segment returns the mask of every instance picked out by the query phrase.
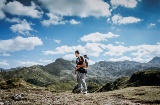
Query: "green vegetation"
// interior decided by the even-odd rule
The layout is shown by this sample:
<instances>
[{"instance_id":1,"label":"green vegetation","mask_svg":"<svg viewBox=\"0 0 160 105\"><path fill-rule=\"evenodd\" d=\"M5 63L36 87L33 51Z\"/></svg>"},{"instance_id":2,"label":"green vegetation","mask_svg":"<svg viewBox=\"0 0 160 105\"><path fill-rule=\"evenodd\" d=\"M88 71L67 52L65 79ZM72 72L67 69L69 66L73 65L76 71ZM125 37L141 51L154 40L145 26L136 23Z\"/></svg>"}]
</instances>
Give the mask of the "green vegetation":
<instances>
[{"instance_id":1,"label":"green vegetation","mask_svg":"<svg viewBox=\"0 0 160 105\"><path fill-rule=\"evenodd\" d=\"M109 82L104 86L100 89L99 88L98 92L113 91L111 90L122 89L128 87L143 86L160 86L160 71L156 70L143 70L145 71L140 71L133 74L130 78L128 77L123 77L119 78L112 82Z\"/></svg>"},{"instance_id":2,"label":"green vegetation","mask_svg":"<svg viewBox=\"0 0 160 105\"><path fill-rule=\"evenodd\" d=\"M129 85L132 86L160 86L160 71L158 70L148 70L144 71L141 71L134 73L131 77L129 81Z\"/></svg>"},{"instance_id":3,"label":"green vegetation","mask_svg":"<svg viewBox=\"0 0 160 105\"><path fill-rule=\"evenodd\" d=\"M117 79L113 82L110 82L108 83L100 89L96 92L99 92L112 91L112 90L119 89L126 88L128 84L129 77L122 77Z\"/></svg>"},{"instance_id":4,"label":"green vegetation","mask_svg":"<svg viewBox=\"0 0 160 105\"><path fill-rule=\"evenodd\" d=\"M64 70L74 70L75 68L71 63L70 61L62 59L63 58L60 58L56 59L56 61L52 63L47 65L44 67L45 71L46 71L56 76L60 76L61 71Z\"/></svg>"},{"instance_id":5,"label":"green vegetation","mask_svg":"<svg viewBox=\"0 0 160 105\"><path fill-rule=\"evenodd\" d=\"M0 84L0 89L6 89L19 88L27 87L31 87L34 86L30 84L19 78L13 78L15 79L10 79L6 81L1 81Z\"/></svg>"},{"instance_id":6,"label":"green vegetation","mask_svg":"<svg viewBox=\"0 0 160 105\"><path fill-rule=\"evenodd\" d=\"M97 91L99 88L100 90L101 85L98 84L94 82L90 82L86 85L88 86L88 91L89 93L93 93Z\"/></svg>"}]
</instances>

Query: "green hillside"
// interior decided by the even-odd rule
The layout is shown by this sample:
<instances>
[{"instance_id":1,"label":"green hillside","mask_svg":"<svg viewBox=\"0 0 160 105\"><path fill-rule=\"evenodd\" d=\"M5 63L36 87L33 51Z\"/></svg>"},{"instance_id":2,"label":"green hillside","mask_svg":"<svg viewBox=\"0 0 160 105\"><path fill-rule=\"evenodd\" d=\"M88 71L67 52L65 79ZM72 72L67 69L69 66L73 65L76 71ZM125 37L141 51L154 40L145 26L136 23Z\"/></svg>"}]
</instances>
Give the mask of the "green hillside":
<instances>
[{"instance_id":1,"label":"green hillside","mask_svg":"<svg viewBox=\"0 0 160 105\"><path fill-rule=\"evenodd\" d=\"M132 75L129 79L129 77L123 77L119 78L112 82L107 83L107 84L98 90L97 92L103 92L110 91L118 89L122 89L128 87L146 86L160 86L160 71L158 70L143 70L145 71L140 71L133 74Z\"/></svg>"}]
</instances>

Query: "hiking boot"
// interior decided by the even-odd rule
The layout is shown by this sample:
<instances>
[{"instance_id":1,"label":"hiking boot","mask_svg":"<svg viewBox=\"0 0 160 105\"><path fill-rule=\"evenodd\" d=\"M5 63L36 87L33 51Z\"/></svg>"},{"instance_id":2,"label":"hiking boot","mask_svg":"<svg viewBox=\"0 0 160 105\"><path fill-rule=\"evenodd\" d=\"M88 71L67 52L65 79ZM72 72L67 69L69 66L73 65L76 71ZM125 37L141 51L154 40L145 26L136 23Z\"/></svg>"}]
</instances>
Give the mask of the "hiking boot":
<instances>
[{"instance_id":1,"label":"hiking boot","mask_svg":"<svg viewBox=\"0 0 160 105\"><path fill-rule=\"evenodd\" d=\"M84 91L84 94L87 94L87 91Z\"/></svg>"}]
</instances>

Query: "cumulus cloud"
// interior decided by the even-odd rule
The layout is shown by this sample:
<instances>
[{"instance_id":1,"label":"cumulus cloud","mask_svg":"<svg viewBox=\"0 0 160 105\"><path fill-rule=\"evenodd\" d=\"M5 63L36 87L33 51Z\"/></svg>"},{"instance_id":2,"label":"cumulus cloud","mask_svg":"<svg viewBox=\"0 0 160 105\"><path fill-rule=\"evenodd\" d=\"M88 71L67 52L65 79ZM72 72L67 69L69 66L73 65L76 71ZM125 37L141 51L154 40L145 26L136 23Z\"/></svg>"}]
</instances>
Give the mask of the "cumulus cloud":
<instances>
[{"instance_id":1,"label":"cumulus cloud","mask_svg":"<svg viewBox=\"0 0 160 105\"><path fill-rule=\"evenodd\" d=\"M77 50L78 50L82 53L85 53L85 51L84 47L80 45L76 46L70 46L64 45L66 46L61 46L56 48L55 51L49 51L51 50L45 51L43 51L43 54L46 55L50 55L63 54L72 53Z\"/></svg>"},{"instance_id":2,"label":"cumulus cloud","mask_svg":"<svg viewBox=\"0 0 160 105\"><path fill-rule=\"evenodd\" d=\"M25 6L19 2L17 1L12 1L14 2L10 2L6 4L3 8L4 11L10 14L15 15L24 16L28 16L34 18L40 18L42 16L43 12L41 11L40 10L38 6L35 6L37 5L33 2L31 2L31 6Z\"/></svg>"},{"instance_id":3,"label":"cumulus cloud","mask_svg":"<svg viewBox=\"0 0 160 105\"><path fill-rule=\"evenodd\" d=\"M77 46L62 46L58 47L53 51L43 51L43 54L48 55L53 55L60 54L64 55L65 54L64 58L67 59L72 59L76 56L72 53L76 50L79 50L83 56L83 54L85 54L89 55L87 56L97 57L101 54L104 54L102 55L112 57L114 56L116 58L111 58L108 60L113 61L123 61L125 60L143 62L147 62L153 58L153 57L158 56L160 55L160 44L159 42L155 45L144 45L130 46L126 46L120 45L116 46L111 44L93 43L86 43L86 45L84 46L79 45ZM130 57L126 56L126 54L129 54Z\"/></svg>"},{"instance_id":4,"label":"cumulus cloud","mask_svg":"<svg viewBox=\"0 0 160 105\"><path fill-rule=\"evenodd\" d=\"M22 61L18 60L17 62L17 66L24 67L29 67L35 65L41 65L41 63L39 63L31 61Z\"/></svg>"},{"instance_id":5,"label":"cumulus cloud","mask_svg":"<svg viewBox=\"0 0 160 105\"><path fill-rule=\"evenodd\" d=\"M6 61L0 61L0 66L2 67L9 66L9 63Z\"/></svg>"},{"instance_id":6,"label":"cumulus cloud","mask_svg":"<svg viewBox=\"0 0 160 105\"><path fill-rule=\"evenodd\" d=\"M128 24L137 23L143 20L140 19L135 17L130 16L128 17L122 17L122 16L118 14L119 15L114 15L112 18L112 22L115 24L120 24L118 25L124 24Z\"/></svg>"},{"instance_id":7,"label":"cumulus cloud","mask_svg":"<svg viewBox=\"0 0 160 105\"><path fill-rule=\"evenodd\" d=\"M5 5L6 0L0 0L0 20L5 18L6 17L3 11L4 10L2 10Z\"/></svg>"},{"instance_id":8,"label":"cumulus cloud","mask_svg":"<svg viewBox=\"0 0 160 105\"><path fill-rule=\"evenodd\" d=\"M136 50L137 48L136 52L135 52L131 54L137 58L140 58L145 59L149 61L149 59L154 58L152 57L159 56L160 54L160 44L157 43L157 45L149 45L145 44L137 46L136 45Z\"/></svg>"},{"instance_id":9,"label":"cumulus cloud","mask_svg":"<svg viewBox=\"0 0 160 105\"><path fill-rule=\"evenodd\" d=\"M140 1L138 0L111 0L112 7L113 6L117 7L118 6L122 6L128 8L133 8L137 6L137 1Z\"/></svg>"},{"instance_id":10,"label":"cumulus cloud","mask_svg":"<svg viewBox=\"0 0 160 105\"><path fill-rule=\"evenodd\" d=\"M156 27L156 24L154 23L150 23L149 25L148 23L148 28L152 28Z\"/></svg>"},{"instance_id":11,"label":"cumulus cloud","mask_svg":"<svg viewBox=\"0 0 160 105\"><path fill-rule=\"evenodd\" d=\"M66 46L68 45L58 47L53 51L49 50L47 51L43 51L43 54L46 55L51 55L62 54L66 54L65 58L70 57L68 56L73 56L69 54L72 53L73 55L73 51L74 53L77 49L78 50L80 51L82 55L85 54L96 57L98 57L101 52L103 52L103 49L101 48L101 44L95 43L88 43L84 46L79 45L75 46Z\"/></svg>"},{"instance_id":12,"label":"cumulus cloud","mask_svg":"<svg viewBox=\"0 0 160 105\"><path fill-rule=\"evenodd\" d=\"M17 37L13 39L4 40L0 40L0 52L13 52L23 50L30 50L34 49L35 46L39 46L44 44L43 43L38 37L32 37L24 38L20 36Z\"/></svg>"},{"instance_id":13,"label":"cumulus cloud","mask_svg":"<svg viewBox=\"0 0 160 105\"><path fill-rule=\"evenodd\" d=\"M43 63L49 63L54 62L52 60L40 59L39 61Z\"/></svg>"},{"instance_id":14,"label":"cumulus cloud","mask_svg":"<svg viewBox=\"0 0 160 105\"><path fill-rule=\"evenodd\" d=\"M62 16L70 16L87 17L92 16L96 17L105 16L110 16L111 13L110 12L109 8L110 8L109 4L101 0L80 0L76 1L72 0L40 0L40 1L45 8L48 9L51 13L56 14ZM96 3L96 7L95 5Z\"/></svg>"},{"instance_id":15,"label":"cumulus cloud","mask_svg":"<svg viewBox=\"0 0 160 105\"><path fill-rule=\"evenodd\" d=\"M11 26L10 28L13 32L18 33L24 35L30 35L30 31L34 31L33 30L30 25L32 25L32 23L28 23L25 19L21 21L20 21L16 19L11 19L13 20L7 20L11 22L16 22L17 20L18 23Z\"/></svg>"},{"instance_id":16,"label":"cumulus cloud","mask_svg":"<svg viewBox=\"0 0 160 105\"><path fill-rule=\"evenodd\" d=\"M107 39L115 37L118 37L120 35L116 35L111 32L110 32L106 34L98 33L100 32L94 32L96 33L87 34L89 35L85 35L79 39L82 41L87 42L94 42L107 41Z\"/></svg>"},{"instance_id":17,"label":"cumulus cloud","mask_svg":"<svg viewBox=\"0 0 160 105\"><path fill-rule=\"evenodd\" d=\"M63 57L63 58L69 60L71 60L75 59L75 54L68 54Z\"/></svg>"},{"instance_id":18,"label":"cumulus cloud","mask_svg":"<svg viewBox=\"0 0 160 105\"><path fill-rule=\"evenodd\" d=\"M108 51L104 53L104 56L108 55L111 56L121 56L125 53L127 52L136 50L137 49L133 46L127 47L121 45L115 46L111 44L107 44L109 45L103 45L103 48L107 49Z\"/></svg>"},{"instance_id":19,"label":"cumulus cloud","mask_svg":"<svg viewBox=\"0 0 160 105\"><path fill-rule=\"evenodd\" d=\"M46 15L50 18L48 20L44 20L40 23L42 23L42 25L47 26L54 25L63 24L64 24L68 21L63 21L63 17L62 16L58 16L52 13L46 13Z\"/></svg>"},{"instance_id":20,"label":"cumulus cloud","mask_svg":"<svg viewBox=\"0 0 160 105\"><path fill-rule=\"evenodd\" d=\"M59 44L60 42L61 44L61 40L53 39L54 42Z\"/></svg>"},{"instance_id":21,"label":"cumulus cloud","mask_svg":"<svg viewBox=\"0 0 160 105\"><path fill-rule=\"evenodd\" d=\"M116 44L120 45L121 44L122 45L126 43L122 42L115 41Z\"/></svg>"},{"instance_id":22,"label":"cumulus cloud","mask_svg":"<svg viewBox=\"0 0 160 105\"><path fill-rule=\"evenodd\" d=\"M99 56L102 51L103 53L103 49L99 46L102 44L94 43L87 43L85 46L86 53L91 56L98 57Z\"/></svg>"},{"instance_id":23,"label":"cumulus cloud","mask_svg":"<svg viewBox=\"0 0 160 105\"><path fill-rule=\"evenodd\" d=\"M2 56L7 56L5 57L10 56L12 56L8 53L3 53Z\"/></svg>"},{"instance_id":24,"label":"cumulus cloud","mask_svg":"<svg viewBox=\"0 0 160 105\"><path fill-rule=\"evenodd\" d=\"M123 57L115 58L110 58L109 61L123 61L127 60L128 61L132 61L132 58L131 58L127 56L121 56Z\"/></svg>"},{"instance_id":25,"label":"cumulus cloud","mask_svg":"<svg viewBox=\"0 0 160 105\"><path fill-rule=\"evenodd\" d=\"M11 18L6 18L6 21L12 23L20 23L21 21L21 19L17 18L13 17L15 18L9 19Z\"/></svg>"},{"instance_id":26,"label":"cumulus cloud","mask_svg":"<svg viewBox=\"0 0 160 105\"><path fill-rule=\"evenodd\" d=\"M143 62L147 62L153 58L153 57L158 56L160 55L160 44L158 43L154 45L149 45L143 44L145 45L130 46L126 47L121 45L117 46L111 45L112 44L107 45L103 45L102 48L109 50L108 51L104 53L104 56L108 55L110 56L124 56L126 52L127 53L131 56L133 61ZM123 59L121 57L119 58ZM118 59L117 57L116 59ZM112 60L114 60L113 58Z\"/></svg>"},{"instance_id":27,"label":"cumulus cloud","mask_svg":"<svg viewBox=\"0 0 160 105\"><path fill-rule=\"evenodd\" d=\"M73 19L72 18L69 22L69 23L74 25L82 23L79 21L77 21Z\"/></svg>"}]
</instances>

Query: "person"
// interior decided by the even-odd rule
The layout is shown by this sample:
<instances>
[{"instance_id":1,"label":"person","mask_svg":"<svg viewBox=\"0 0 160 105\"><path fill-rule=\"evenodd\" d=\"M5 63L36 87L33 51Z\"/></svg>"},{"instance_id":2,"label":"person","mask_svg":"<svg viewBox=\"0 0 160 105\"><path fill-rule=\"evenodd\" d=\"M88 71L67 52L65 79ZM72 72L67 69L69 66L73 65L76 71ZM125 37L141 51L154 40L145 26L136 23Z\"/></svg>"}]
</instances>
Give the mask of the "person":
<instances>
[{"instance_id":1,"label":"person","mask_svg":"<svg viewBox=\"0 0 160 105\"><path fill-rule=\"evenodd\" d=\"M83 72L85 65L86 67L85 62L82 56L80 56L80 54L78 50L76 51L75 52L75 56L77 57L76 62L77 66L76 64L76 73L78 85L78 89L80 92L81 94L82 92L82 86L84 90L84 94L87 94L87 87L85 79L86 79L85 74L84 72L83 74Z\"/></svg>"}]
</instances>

